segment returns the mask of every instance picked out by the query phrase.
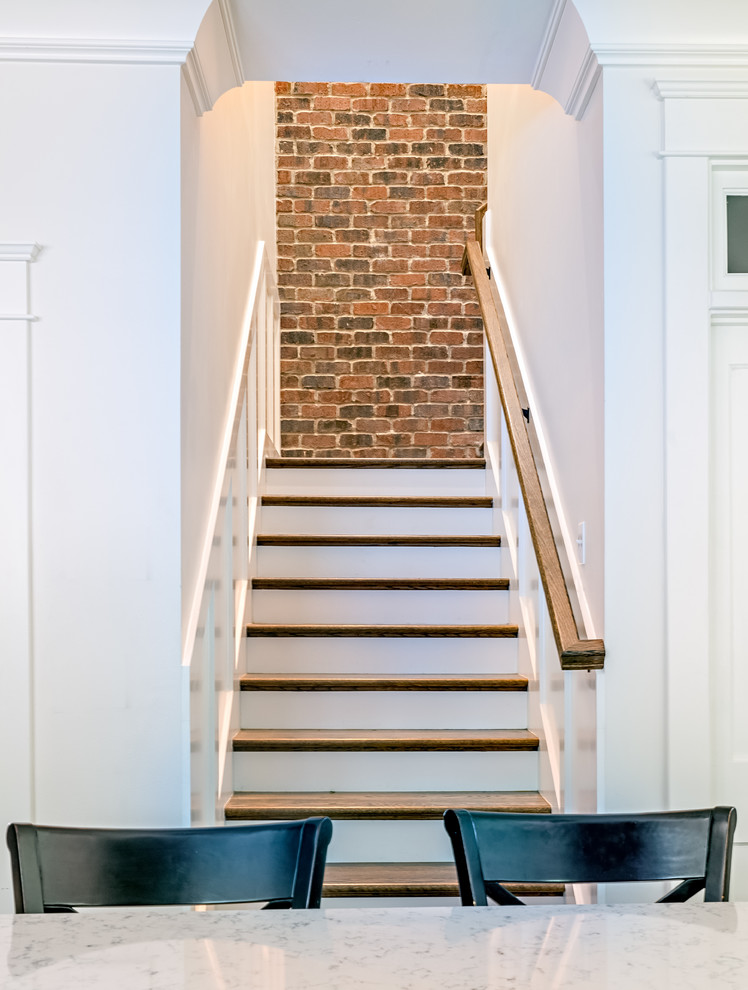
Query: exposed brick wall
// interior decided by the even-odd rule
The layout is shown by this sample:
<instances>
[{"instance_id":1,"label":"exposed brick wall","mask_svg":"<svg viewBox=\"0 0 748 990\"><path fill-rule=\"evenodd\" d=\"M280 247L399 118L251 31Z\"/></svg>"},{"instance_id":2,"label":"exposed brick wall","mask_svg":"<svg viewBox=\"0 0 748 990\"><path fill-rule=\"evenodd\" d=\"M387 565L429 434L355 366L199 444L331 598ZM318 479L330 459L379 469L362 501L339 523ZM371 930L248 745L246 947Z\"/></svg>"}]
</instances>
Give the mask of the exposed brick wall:
<instances>
[{"instance_id":1,"label":"exposed brick wall","mask_svg":"<svg viewBox=\"0 0 748 990\"><path fill-rule=\"evenodd\" d=\"M284 454L347 457L475 457L482 442L483 388L482 327L472 284L459 273L462 249L476 209L486 198L486 91L482 86L280 82L276 84L278 172L277 200L279 281L282 304L282 430Z\"/></svg>"}]
</instances>

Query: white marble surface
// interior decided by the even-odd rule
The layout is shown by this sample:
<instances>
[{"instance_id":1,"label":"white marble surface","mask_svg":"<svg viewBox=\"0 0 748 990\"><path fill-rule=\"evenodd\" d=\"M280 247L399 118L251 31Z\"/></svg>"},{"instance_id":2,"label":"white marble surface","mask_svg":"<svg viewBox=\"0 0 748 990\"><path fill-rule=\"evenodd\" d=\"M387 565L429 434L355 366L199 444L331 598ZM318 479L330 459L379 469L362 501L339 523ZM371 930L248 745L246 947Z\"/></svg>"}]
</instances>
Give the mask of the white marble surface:
<instances>
[{"instance_id":1,"label":"white marble surface","mask_svg":"<svg viewBox=\"0 0 748 990\"><path fill-rule=\"evenodd\" d=\"M590 907L343 909L321 911L131 912L113 911L94 914L0 917L0 986L5 990L229 990L458 990L567 990L629 990L748 988L748 903L733 904Z\"/></svg>"}]
</instances>

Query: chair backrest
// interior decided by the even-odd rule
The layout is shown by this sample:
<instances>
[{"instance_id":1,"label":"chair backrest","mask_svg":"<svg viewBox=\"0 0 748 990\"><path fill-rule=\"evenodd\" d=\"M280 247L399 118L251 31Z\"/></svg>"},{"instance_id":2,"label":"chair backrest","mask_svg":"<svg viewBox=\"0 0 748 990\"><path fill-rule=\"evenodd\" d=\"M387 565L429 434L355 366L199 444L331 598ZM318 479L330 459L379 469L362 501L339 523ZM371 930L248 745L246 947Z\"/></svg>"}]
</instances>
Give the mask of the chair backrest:
<instances>
[{"instance_id":1,"label":"chair backrest","mask_svg":"<svg viewBox=\"0 0 748 990\"><path fill-rule=\"evenodd\" d=\"M330 818L314 818L299 821L206 828L164 829L110 829L50 827L11 823L6 834L11 858L16 913L40 913L77 907L212 904L268 901L268 907L319 908L327 849L333 831Z\"/></svg>"},{"instance_id":2,"label":"chair backrest","mask_svg":"<svg viewBox=\"0 0 748 990\"><path fill-rule=\"evenodd\" d=\"M734 807L719 807L704 810L642 814L598 815L489 813L450 809L444 813L444 824L453 845L461 898L463 905L487 905L487 895L501 904L523 904L501 883L524 882L586 883L683 880L660 900L681 902L704 888L706 901L728 900L732 844L737 817Z\"/></svg>"}]
</instances>

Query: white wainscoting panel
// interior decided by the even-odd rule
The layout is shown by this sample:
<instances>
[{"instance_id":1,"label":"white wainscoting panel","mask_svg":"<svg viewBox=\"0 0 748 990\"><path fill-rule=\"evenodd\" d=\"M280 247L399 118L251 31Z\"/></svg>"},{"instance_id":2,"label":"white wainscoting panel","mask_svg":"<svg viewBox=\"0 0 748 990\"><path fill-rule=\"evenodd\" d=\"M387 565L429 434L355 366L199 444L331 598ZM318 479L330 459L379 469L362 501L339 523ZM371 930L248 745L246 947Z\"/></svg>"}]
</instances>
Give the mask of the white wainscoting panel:
<instances>
[{"instance_id":1,"label":"white wainscoting panel","mask_svg":"<svg viewBox=\"0 0 748 990\"><path fill-rule=\"evenodd\" d=\"M748 841L748 657L748 431L748 311L728 319L714 318L712 334L712 391L711 414L712 464L711 479L711 572L712 583L711 702L713 749L713 790L715 803L735 805L738 809L738 841Z\"/></svg>"},{"instance_id":2,"label":"white wainscoting panel","mask_svg":"<svg viewBox=\"0 0 748 990\"><path fill-rule=\"evenodd\" d=\"M0 750L4 755L0 787L0 822L35 818L34 752L34 678L32 616L31 519L31 400L30 374L31 320L30 263L36 259L40 247L35 244L6 244L0 244L0 473L4 480L0 484L0 672L0 697L13 699L0 720ZM0 857L0 912L11 910L10 877L7 857Z\"/></svg>"}]
</instances>

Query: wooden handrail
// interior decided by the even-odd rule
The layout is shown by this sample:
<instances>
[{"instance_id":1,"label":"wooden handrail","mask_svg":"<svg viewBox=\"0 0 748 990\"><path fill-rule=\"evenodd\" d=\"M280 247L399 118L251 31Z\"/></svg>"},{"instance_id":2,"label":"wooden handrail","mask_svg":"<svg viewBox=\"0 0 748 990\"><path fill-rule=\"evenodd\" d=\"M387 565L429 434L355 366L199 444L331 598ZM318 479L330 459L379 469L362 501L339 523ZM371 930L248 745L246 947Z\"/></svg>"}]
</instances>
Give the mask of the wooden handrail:
<instances>
[{"instance_id":1,"label":"wooden handrail","mask_svg":"<svg viewBox=\"0 0 748 990\"><path fill-rule=\"evenodd\" d=\"M602 639L585 639L580 636L563 572L535 459L506 344L509 337L508 325L501 301L494 298L485 266L482 247L478 240L471 237L467 242L462 262L463 274L472 274L491 355L536 557L544 589L549 616L563 669L603 669L606 648ZM482 212L480 217L476 214L476 231L482 222Z\"/></svg>"}]
</instances>

